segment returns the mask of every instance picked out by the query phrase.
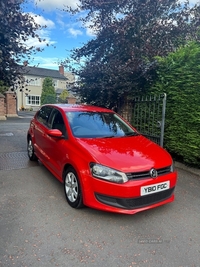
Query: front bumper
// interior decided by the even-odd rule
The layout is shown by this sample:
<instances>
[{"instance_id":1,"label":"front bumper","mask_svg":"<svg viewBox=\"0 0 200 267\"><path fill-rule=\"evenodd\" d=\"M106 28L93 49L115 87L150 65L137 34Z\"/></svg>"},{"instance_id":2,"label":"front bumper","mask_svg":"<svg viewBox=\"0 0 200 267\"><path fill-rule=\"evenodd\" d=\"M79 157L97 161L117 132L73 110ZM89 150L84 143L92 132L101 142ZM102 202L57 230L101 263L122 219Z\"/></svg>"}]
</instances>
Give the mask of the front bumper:
<instances>
[{"instance_id":1,"label":"front bumper","mask_svg":"<svg viewBox=\"0 0 200 267\"><path fill-rule=\"evenodd\" d=\"M158 203L162 201L166 200L171 197L173 193L175 188L170 188L170 189L160 192L151 194L146 196L143 196L135 198L115 198L117 197L108 196L96 193L95 194L96 199L100 202L104 204L118 208L131 210L134 209L141 208Z\"/></svg>"},{"instance_id":2,"label":"front bumper","mask_svg":"<svg viewBox=\"0 0 200 267\"><path fill-rule=\"evenodd\" d=\"M155 180L156 179L146 179L132 180L126 183L122 184L117 184L108 182L98 179L96 179L90 176L85 177L86 185L84 192L83 191L84 204L89 207L110 212L120 213L127 214L134 214L141 211L146 210L166 204L174 201L174 192L177 181L177 174L178 173L174 172L169 174L161 176ZM163 191L141 196L141 186L146 186L158 183L167 182L165 181L170 181L170 188Z\"/></svg>"}]
</instances>

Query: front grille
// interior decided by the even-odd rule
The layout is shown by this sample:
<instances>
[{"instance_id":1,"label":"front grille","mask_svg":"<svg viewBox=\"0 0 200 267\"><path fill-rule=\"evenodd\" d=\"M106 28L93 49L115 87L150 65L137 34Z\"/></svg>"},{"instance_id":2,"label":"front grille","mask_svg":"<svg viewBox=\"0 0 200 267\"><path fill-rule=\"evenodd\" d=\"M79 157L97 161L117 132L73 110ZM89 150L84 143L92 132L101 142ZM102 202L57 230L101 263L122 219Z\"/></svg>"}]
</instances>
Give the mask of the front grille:
<instances>
[{"instance_id":1,"label":"front grille","mask_svg":"<svg viewBox=\"0 0 200 267\"><path fill-rule=\"evenodd\" d=\"M150 170L148 171L140 172L126 173L127 176L129 180L139 179L150 178L151 178L150 174ZM165 175L165 174L169 174L171 172L171 168L169 165L168 167L157 169L158 176Z\"/></svg>"},{"instance_id":2,"label":"front grille","mask_svg":"<svg viewBox=\"0 0 200 267\"><path fill-rule=\"evenodd\" d=\"M124 209L132 209L144 207L150 205L155 204L159 202L163 201L171 197L174 191L174 188L173 188L160 192L151 194L146 196L142 196L137 198L116 198L99 194L95 194L96 197L98 201L107 205L116 207Z\"/></svg>"}]
</instances>

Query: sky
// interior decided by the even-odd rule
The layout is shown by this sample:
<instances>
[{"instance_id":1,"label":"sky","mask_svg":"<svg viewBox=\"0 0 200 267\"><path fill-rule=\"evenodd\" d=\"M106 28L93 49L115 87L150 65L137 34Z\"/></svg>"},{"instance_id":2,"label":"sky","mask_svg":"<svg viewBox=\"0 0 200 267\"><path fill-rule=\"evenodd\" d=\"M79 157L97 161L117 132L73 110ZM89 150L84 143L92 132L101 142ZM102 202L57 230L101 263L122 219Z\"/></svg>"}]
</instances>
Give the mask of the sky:
<instances>
[{"instance_id":1,"label":"sky","mask_svg":"<svg viewBox=\"0 0 200 267\"><path fill-rule=\"evenodd\" d=\"M46 39L49 45L48 48L45 43L41 43L36 39L30 38L26 45L43 48L45 49L41 52L36 53L38 54L32 56L33 60L29 61L29 66L33 66L38 65L38 67L52 69L58 69L59 63L65 59L70 56L70 51L75 48L81 47L90 40L95 37L93 33L87 28L83 28L83 26L77 20L80 15L72 16L63 10L66 5L76 9L78 0L28 0L28 2L22 6L23 12L27 13L31 13L37 23L41 25L46 27L38 32L39 36L43 39Z\"/></svg>"},{"instance_id":2,"label":"sky","mask_svg":"<svg viewBox=\"0 0 200 267\"><path fill-rule=\"evenodd\" d=\"M35 21L39 24L47 27L37 32L42 39L46 39L49 45L48 48L45 43L41 43L36 39L30 38L27 45L32 46L43 48L45 49L41 52L39 52L35 55L33 55L33 59L29 62L29 66L34 66L36 65L42 68L54 69L58 69L59 64L70 56L70 51L75 48L81 47L95 36L88 28L83 27L77 19L82 15L71 16L66 12L62 10L66 7L64 6L69 6L72 8L76 8L79 0L27 0L27 3L23 7L23 12L29 12L33 16L38 15L40 16L35 17ZM194 4L200 0L190 0L190 4Z\"/></svg>"}]
</instances>

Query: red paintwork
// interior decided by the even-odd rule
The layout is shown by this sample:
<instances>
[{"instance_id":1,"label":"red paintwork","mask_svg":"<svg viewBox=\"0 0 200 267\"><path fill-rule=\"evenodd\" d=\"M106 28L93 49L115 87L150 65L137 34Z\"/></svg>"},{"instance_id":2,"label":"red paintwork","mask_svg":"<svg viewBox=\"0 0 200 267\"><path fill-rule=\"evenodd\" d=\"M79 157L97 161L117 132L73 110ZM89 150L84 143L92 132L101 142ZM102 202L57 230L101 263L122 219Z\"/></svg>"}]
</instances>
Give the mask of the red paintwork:
<instances>
[{"instance_id":1,"label":"red paintwork","mask_svg":"<svg viewBox=\"0 0 200 267\"><path fill-rule=\"evenodd\" d=\"M175 187L177 180L177 171L158 177L155 179L150 178L146 179L132 180L122 184L116 184L95 178L91 175L89 165L92 161L118 170L122 172L134 172L147 171L153 168L162 168L172 165L172 159L168 152L156 144L141 135L131 137L115 138L103 138L93 139L75 138L72 133L65 115L65 111L76 110L107 112L114 112L97 107L81 105L50 105L59 109L63 116L68 134L68 140L55 138L47 134L48 128L37 121L36 116L32 119L28 133L32 138L34 145L36 155L47 168L62 182L62 175L65 164L72 165L79 177L82 189L84 204L90 207L111 212L115 212L129 214L133 214L140 211L156 207L174 201L174 195L167 199L158 203L144 207L131 210L122 209L106 205L99 202L95 197L94 193L98 193L114 197L129 198L140 197L140 187L143 186L167 181L170 180L170 188Z\"/></svg>"}]
</instances>

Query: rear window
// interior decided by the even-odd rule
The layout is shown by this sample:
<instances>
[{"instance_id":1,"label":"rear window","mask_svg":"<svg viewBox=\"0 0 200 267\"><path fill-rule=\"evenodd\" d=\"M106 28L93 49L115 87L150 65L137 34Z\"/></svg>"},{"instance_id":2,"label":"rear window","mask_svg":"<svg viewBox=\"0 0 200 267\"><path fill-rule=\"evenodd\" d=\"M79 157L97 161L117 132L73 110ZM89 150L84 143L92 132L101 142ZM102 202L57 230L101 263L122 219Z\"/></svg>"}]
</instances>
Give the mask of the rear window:
<instances>
[{"instance_id":1,"label":"rear window","mask_svg":"<svg viewBox=\"0 0 200 267\"><path fill-rule=\"evenodd\" d=\"M52 107L44 106L46 107L43 107L38 111L37 116L38 121L39 121L43 124L47 126L48 120L50 116L52 109Z\"/></svg>"}]
</instances>

